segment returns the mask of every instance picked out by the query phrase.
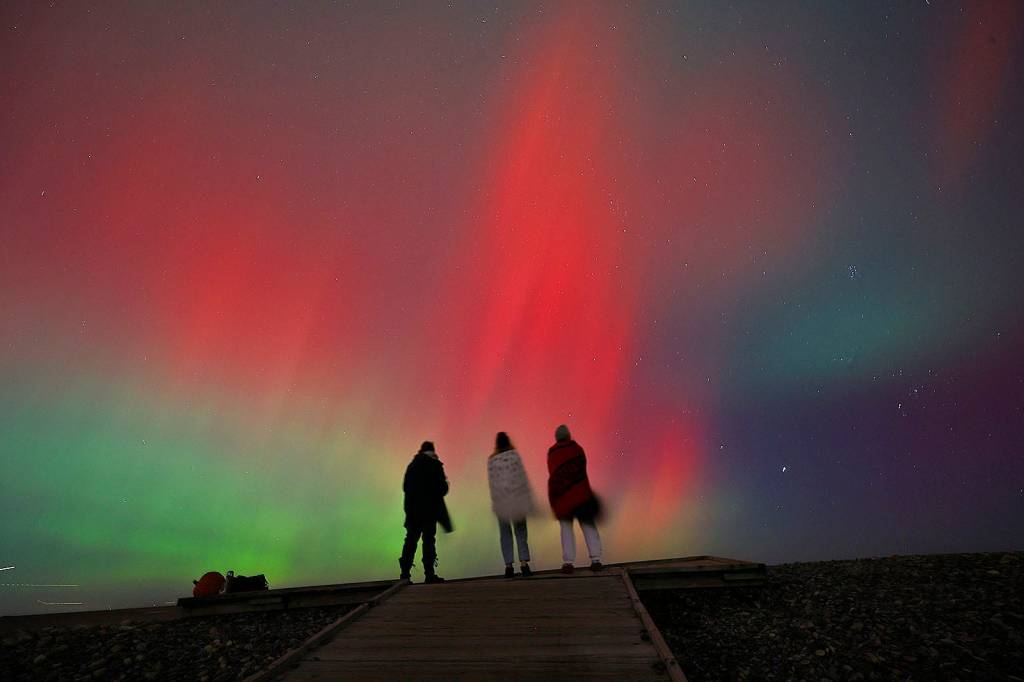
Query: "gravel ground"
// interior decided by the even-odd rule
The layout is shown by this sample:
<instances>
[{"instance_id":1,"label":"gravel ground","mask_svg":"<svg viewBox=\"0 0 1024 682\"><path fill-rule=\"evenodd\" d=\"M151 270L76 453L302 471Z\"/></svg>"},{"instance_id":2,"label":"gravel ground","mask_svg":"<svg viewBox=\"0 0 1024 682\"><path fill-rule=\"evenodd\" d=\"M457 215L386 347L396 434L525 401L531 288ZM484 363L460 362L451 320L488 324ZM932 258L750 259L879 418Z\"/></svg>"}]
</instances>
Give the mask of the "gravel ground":
<instances>
[{"instance_id":1,"label":"gravel ground","mask_svg":"<svg viewBox=\"0 0 1024 682\"><path fill-rule=\"evenodd\" d=\"M64 628L52 627L34 631L19 630L3 639L0 651L0 679L7 681L36 680L238 680L256 672L350 610L351 606L218 616L151 623L127 621L117 625Z\"/></svg>"},{"instance_id":2,"label":"gravel ground","mask_svg":"<svg viewBox=\"0 0 1024 682\"><path fill-rule=\"evenodd\" d=\"M650 592L644 601L690 681L739 679L774 680L1024 680L1024 553L888 557L879 559L788 564L770 567L768 585L758 587Z\"/></svg>"}]
</instances>

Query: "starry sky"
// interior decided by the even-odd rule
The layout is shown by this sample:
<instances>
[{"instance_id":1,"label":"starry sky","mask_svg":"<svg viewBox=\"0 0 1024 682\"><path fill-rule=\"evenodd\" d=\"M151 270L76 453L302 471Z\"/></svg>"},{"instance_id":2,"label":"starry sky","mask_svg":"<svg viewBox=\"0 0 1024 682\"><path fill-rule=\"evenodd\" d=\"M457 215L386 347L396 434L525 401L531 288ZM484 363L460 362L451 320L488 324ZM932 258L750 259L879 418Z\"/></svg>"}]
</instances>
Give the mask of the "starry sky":
<instances>
[{"instance_id":1,"label":"starry sky","mask_svg":"<svg viewBox=\"0 0 1024 682\"><path fill-rule=\"evenodd\" d=\"M0 238L0 570L0 613L162 604L190 592L191 579L208 570L265 573L275 587L397 577L404 468L422 440L434 440L451 482L450 507L457 531L439 538L440 574L450 577L499 572L502 562L485 482L495 431L509 432L542 500L553 428L565 421L588 453L592 482L609 509L602 531L608 562L706 553L773 562L912 553L1024 548L1024 294L1017 274L1024 268L1024 6L1019 2L453 2L278 3L6 2L0 9ZM557 524L545 513L530 524L535 569L560 564Z\"/></svg>"}]
</instances>

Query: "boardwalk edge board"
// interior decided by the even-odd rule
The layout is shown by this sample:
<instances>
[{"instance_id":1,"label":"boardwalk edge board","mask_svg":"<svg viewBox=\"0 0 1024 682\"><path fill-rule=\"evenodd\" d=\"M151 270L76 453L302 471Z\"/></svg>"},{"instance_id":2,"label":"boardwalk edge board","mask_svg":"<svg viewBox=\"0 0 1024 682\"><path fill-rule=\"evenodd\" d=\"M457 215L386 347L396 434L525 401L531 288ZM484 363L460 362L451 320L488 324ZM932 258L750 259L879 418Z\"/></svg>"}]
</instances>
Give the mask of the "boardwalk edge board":
<instances>
[{"instance_id":1,"label":"boardwalk edge board","mask_svg":"<svg viewBox=\"0 0 1024 682\"><path fill-rule=\"evenodd\" d=\"M643 604L630 577L630 572L629 568L623 568L621 572L622 581L625 585L631 602L646 630L651 642L665 667L665 671L672 682L687 682L681 667L668 646L656 625Z\"/></svg>"},{"instance_id":2,"label":"boardwalk edge board","mask_svg":"<svg viewBox=\"0 0 1024 682\"><path fill-rule=\"evenodd\" d=\"M298 587L216 595L207 597L184 597L177 600L179 615L183 617L191 617L251 612L350 604L354 606L364 603L370 598L393 584L393 580L358 583Z\"/></svg>"},{"instance_id":3,"label":"boardwalk edge board","mask_svg":"<svg viewBox=\"0 0 1024 682\"><path fill-rule=\"evenodd\" d=\"M330 638L360 617L373 607L378 605L410 583L406 580L402 580L358 606L310 637L298 646L288 651L265 668L245 678L244 682L266 682L278 678L287 668L301 660L304 655Z\"/></svg>"},{"instance_id":4,"label":"boardwalk edge board","mask_svg":"<svg viewBox=\"0 0 1024 682\"><path fill-rule=\"evenodd\" d=\"M0 633L22 629L31 630L47 627L69 627L79 625L117 624L126 620L145 622L167 621L200 616L212 616L304 608L347 605L355 607L370 600L393 584L393 579L364 582L279 588L263 592L247 592L200 598L186 597L178 599L176 605L66 612L0 616ZM607 569L629 568L635 589L641 593L662 589L755 586L768 581L765 564L706 555L606 564ZM569 578L556 569L535 571L532 580ZM499 575L452 579L453 584L472 583L504 578Z\"/></svg>"}]
</instances>

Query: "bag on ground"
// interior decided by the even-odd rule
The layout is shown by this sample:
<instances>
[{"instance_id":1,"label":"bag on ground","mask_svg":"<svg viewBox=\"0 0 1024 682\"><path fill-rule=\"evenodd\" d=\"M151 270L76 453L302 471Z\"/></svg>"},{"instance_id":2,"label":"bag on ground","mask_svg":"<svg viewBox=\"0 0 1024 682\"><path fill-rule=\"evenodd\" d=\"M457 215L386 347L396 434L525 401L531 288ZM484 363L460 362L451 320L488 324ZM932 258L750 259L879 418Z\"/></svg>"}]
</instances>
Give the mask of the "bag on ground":
<instances>
[{"instance_id":1,"label":"bag on ground","mask_svg":"<svg viewBox=\"0 0 1024 682\"><path fill-rule=\"evenodd\" d=\"M225 593L233 593L255 591L260 591L269 589L269 585L264 574L260 574L255 576L249 576L237 575L227 581L227 585L225 589Z\"/></svg>"},{"instance_id":2,"label":"bag on ground","mask_svg":"<svg viewBox=\"0 0 1024 682\"><path fill-rule=\"evenodd\" d=\"M206 597L218 595L224 587L225 583L225 577L218 572L206 572L199 580L193 580L194 587L193 592L193 597Z\"/></svg>"}]
</instances>

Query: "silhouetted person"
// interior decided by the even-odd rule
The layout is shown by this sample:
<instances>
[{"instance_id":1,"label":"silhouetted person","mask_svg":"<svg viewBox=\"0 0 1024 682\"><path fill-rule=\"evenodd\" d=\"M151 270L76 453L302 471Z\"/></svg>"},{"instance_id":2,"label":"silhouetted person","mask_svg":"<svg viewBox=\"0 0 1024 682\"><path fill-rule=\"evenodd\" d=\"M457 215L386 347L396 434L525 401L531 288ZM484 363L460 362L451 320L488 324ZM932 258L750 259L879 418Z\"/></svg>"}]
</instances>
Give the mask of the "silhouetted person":
<instances>
[{"instance_id":1,"label":"silhouetted person","mask_svg":"<svg viewBox=\"0 0 1024 682\"><path fill-rule=\"evenodd\" d=\"M443 466L436 453L432 442L426 440L407 468L403 482L406 537L400 562L401 579L409 579L418 541L422 535L422 559L426 583L438 583L445 581L434 572L437 561L435 541L437 523L447 532L451 532L452 526L444 499L449 489Z\"/></svg>"},{"instance_id":2,"label":"silhouetted person","mask_svg":"<svg viewBox=\"0 0 1024 682\"><path fill-rule=\"evenodd\" d=\"M549 474L548 491L551 507L561 526L561 541L563 553L562 573L573 573L576 549L573 520L577 518L583 532L591 562L590 570L600 570L602 549L600 537L595 524L600 511L600 505L590 486L586 469L586 458L583 449L572 439L568 427L564 424L557 427L555 433L556 443L548 450L548 468Z\"/></svg>"},{"instance_id":3,"label":"silhouetted person","mask_svg":"<svg viewBox=\"0 0 1024 682\"><path fill-rule=\"evenodd\" d=\"M528 564L530 557L526 517L535 510L533 495L522 461L506 433L500 432L496 436L495 449L488 459L488 478L493 510L498 520L502 555L505 563L505 578L514 577L513 526L523 578L533 574Z\"/></svg>"}]
</instances>

